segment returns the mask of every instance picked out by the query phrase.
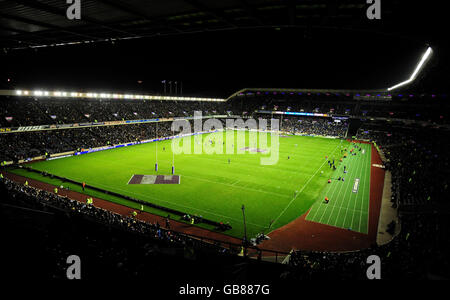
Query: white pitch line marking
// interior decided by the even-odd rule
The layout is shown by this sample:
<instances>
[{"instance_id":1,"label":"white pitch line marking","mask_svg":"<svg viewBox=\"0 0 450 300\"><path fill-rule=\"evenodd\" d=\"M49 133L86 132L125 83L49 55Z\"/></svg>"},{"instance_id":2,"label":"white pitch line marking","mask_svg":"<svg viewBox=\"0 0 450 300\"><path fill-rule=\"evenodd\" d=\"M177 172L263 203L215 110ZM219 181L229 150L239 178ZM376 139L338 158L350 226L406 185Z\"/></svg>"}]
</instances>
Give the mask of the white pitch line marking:
<instances>
[{"instance_id":1,"label":"white pitch line marking","mask_svg":"<svg viewBox=\"0 0 450 300\"><path fill-rule=\"evenodd\" d=\"M326 159L322 164L316 171L309 179L299 192L298 192L283 210L277 218L276 217L272 223L273 224L275 224L279 218L280 218L293 202L302 192L306 187L309 183L315 176L320 170L327 161ZM331 156L331 154L333 154L340 145L339 143L333 151L329 156Z\"/></svg>"}]
</instances>

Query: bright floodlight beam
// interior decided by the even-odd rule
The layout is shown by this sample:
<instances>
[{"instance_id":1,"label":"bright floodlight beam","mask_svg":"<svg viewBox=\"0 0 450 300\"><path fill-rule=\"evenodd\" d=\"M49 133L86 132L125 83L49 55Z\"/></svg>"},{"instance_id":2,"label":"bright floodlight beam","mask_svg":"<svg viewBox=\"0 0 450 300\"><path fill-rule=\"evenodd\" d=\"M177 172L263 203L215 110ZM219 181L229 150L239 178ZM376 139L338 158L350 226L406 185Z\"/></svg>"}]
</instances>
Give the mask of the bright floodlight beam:
<instances>
[{"instance_id":1,"label":"bright floodlight beam","mask_svg":"<svg viewBox=\"0 0 450 300\"><path fill-rule=\"evenodd\" d=\"M391 91L399 87L410 83L416 79L417 75L423 67L425 63L428 59L432 53L432 49L433 48L429 47L428 48L422 57L416 68L408 80L402 82L391 87L386 90Z\"/></svg>"}]
</instances>

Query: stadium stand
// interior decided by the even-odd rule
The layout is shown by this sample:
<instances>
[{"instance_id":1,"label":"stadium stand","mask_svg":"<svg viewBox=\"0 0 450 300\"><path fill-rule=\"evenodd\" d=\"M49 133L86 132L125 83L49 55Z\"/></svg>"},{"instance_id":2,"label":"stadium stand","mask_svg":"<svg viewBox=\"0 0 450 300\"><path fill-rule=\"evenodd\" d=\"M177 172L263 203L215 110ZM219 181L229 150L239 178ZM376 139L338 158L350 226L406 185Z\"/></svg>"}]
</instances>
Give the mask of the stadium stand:
<instances>
[{"instance_id":1,"label":"stadium stand","mask_svg":"<svg viewBox=\"0 0 450 300\"><path fill-rule=\"evenodd\" d=\"M185 101L168 101L118 100L86 99L49 99L6 97L2 97L2 101L0 101L0 127L7 127L26 126L52 124L68 124L84 122L126 120L158 118L180 116L192 116L194 111L201 111L205 114L213 115L225 113L224 108L220 103ZM9 122L6 118L12 118Z\"/></svg>"},{"instance_id":2,"label":"stadium stand","mask_svg":"<svg viewBox=\"0 0 450 300\"><path fill-rule=\"evenodd\" d=\"M375 141L386 157L386 169L392 172L392 205L399 207L399 217L402 228L401 232L390 244L350 253L332 253L295 251L291 257L289 270L283 276L293 279L332 278L350 276L346 279L365 279L365 274L354 277L365 263L365 259L370 255L377 255L381 258L387 272L382 275L384 279L435 279L450 278L449 267L442 253L449 251L448 216L450 209L447 195L449 182L448 169L449 163L446 146L442 141L449 138L449 132L437 129L423 128L415 126L392 126L387 122L377 122L373 125L370 121L363 124L358 133L357 138Z\"/></svg>"},{"instance_id":3,"label":"stadium stand","mask_svg":"<svg viewBox=\"0 0 450 300\"><path fill-rule=\"evenodd\" d=\"M449 250L448 245L448 230L449 226L448 215L437 213L428 213L424 214L405 214L401 216L402 232L393 241L386 245L349 253L311 252L294 251L289 264L289 270L282 276L287 279L315 279L330 278L353 279L365 279L367 275L359 271L366 265L366 258L371 255L377 255L381 258L383 271L382 278L390 280L403 279L416 280L449 278L449 267L447 263L441 263L446 261L442 253Z\"/></svg>"},{"instance_id":4,"label":"stadium stand","mask_svg":"<svg viewBox=\"0 0 450 300\"><path fill-rule=\"evenodd\" d=\"M449 179L449 161L446 146L441 140L449 140L449 131L437 125L446 125L447 119L440 100L430 109L426 109L428 99L417 100L417 106L405 106L399 100L395 107L389 102L362 103L338 97L330 101L314 96L303 101L266 97L257 101L234 99L226 103L177 102L161 101L152 102L134 101L120 103L96 100L55 102L44 100L7 98L0 102L2 108L1 125L6 127L79 122L108 121L159 117L192 116L195 109L207 114L231 114L260 117L258 110L294 111L301 112L306 111L352 117L362 121L357 133L357 138L376 142L386 159L385 163L386 169L392 172L392 206L398 206L402 232L389 244L349 253L334 253L295 251L291 253L288 264L281 267L265 266L264 273L276 270L272 275L287 279L308 279L343 276L348 279L361 279L366 277L360 271L368 255L377 254L389 268L384 268L383 278L449 278L450 266L442 264L442 253L448 252L449 239L448 224L449 203L447 198ZM95 260L96 255L106 258L105 265L112 266L105 273L135 278L147 278L152 269L147 266L164 257L178 263L189 263L190 259L185 256L194 249L199 262L201 258L216 262L221 272L227 263L236 264L242 261L236 254L240 251L201 241L163 229L157 224L144 223L43 191L21 185L4 178L0 181L2 193L8 196L2 198L4 222L8 220L7 214L21 215L27 209L33 211L31 218L49 213L58 216L55 226L46 227L40 234L48 259L56 259L58 266L76 241L84 240L82 252L100 251L88 259ZM120 125L4 134L0 135L1 142L0 161L17 160L29 157L140 140L171 135L170 122L159 122L157 133L155 123ZM348 121L334 122L332 117L307 117L289 116L280 120L282 130L299 134L310 134L346 137ZM82 237L71 231L76 237L72 240L61 238L63 229L80 225L88 235ZM126 243L136 243L139 253L127 253ZM49 268L47 276L56 278L65 276ZM416 121L427 121L431 126L425 127ZM393 117L391 110L395 110L395 119L390 120L380 119ZM49 227L62 229L55 232L49 232ZM92 222L105 226L91 226ZM10 116L14 118L9 121L5 118ZM107 238L100 238L107 233Z\"/></svg>"},{"instance_id":5,"label":"stadium stand","mask_svg":"<svg viewBox=\"0 0 450 300\"><path fill-rule=\"evenodd\" d=\"M282 130L293 133L302 134L310 134L326 136L334 136L344 138L346 133L348 125L346 122L342 122L336 123L332 119L326 118L297 117L293 118L284 119L281 126Z\"/></svg>"},{"instance_id":6,"label":"stadium stand","mask_svg":"<svg viewBox=\"0 0 450 300\"><path fill-rule=\"evenodd\" d=\"M26 132L10 134L3 134L0 138L3 145L0 156L2 161L24 159L41 155L59 153L69 151L85 149L109 145L114 145L129 142L133 142L146 139L155 138L157 133L155 124L134 124L130 125L93 127L74 129L53 130L32 132ZM159 137L172 135L169 122L162 122L158 124L158 135Z\"/></svg>"},{"instance_id":7,"label":"stadium stand","mask_svg":"<svg viewBox=\"0 0 450 300\"><path fill-rule=\"evenodd\" d=\"M22 262L5 262L12 278L34 278L38 276L42 279L66 279L66 273L61 271L66 264L66 259L76 248L90 266L86 279L111 278L140 278L155 279L162 275L181 279L185 274L190 274L191 278L211 278L211 276L218 276L230 279L234 278L233 268L223 267L242 263L243 259L237 256L240 247L232 248L194 238L166 229L163 224L155 223L151 224L140 221L130 216L124 217L106 210L30 187L22 186L5 178L0 180L0 193L8 197L2 197L1 226L18 226L14 234L6 233L3 239L11 247L2 249L2 254L14 257L25 251L29 259ZM246 260L255 274L264 269L269 269L280 275L282 267L267 263ZM173 274L170 267L177 267L181 265L185 267L185 272ZM23 268L27 268L30 272L22 273ZM21 223L17 224L17 217L21 218ZM212 263L216 268L211 268Z\"/></svg>"}]
</instances>

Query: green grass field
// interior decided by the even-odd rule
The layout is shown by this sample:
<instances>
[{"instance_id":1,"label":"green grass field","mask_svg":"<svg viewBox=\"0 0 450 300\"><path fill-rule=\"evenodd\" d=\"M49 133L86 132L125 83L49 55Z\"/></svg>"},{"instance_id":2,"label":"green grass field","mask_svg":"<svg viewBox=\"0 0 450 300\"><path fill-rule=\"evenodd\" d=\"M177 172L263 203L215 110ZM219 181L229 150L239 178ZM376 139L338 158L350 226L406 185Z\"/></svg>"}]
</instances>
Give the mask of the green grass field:
<instances>
[{"instance_id":1,"label":"green grass field","mask_svg":"<svg viewBox=\"0 0 450 300\"><path fill-rule=\"evenodd\" d=\"M87 184L181 211L199 215L211 220L229 222L233 229L225 233L239 238L243 237L243 220L241 206L245 205L245 210L248 236L253 237L260 232L267 233L290 222L311 209L306 219L362 232L367 232L367 221L369 197L370 147L365 145L366 154L343 159L349 170L344 182L327 183L328 177L336 178L341 172L342 162L334 172L328 166L325 155L338 161L341 156L341 147L349 147L350 143L344 140L316 137L298 136L280 137L278 164L272 165L260 165L260 158L270 156L265 153L223 154L180 154L174 155L176 174L181 176L180 184L127 184L134 174L153 175L170 175L173 157L169 140L160 142L143 144L48 161L43 161L30 164L32 168L81 182L85 180ZM87 189L86 194L101 198L131 207L138 208L136 203ZM21 169L14 169L10 172L58 185L62 182ZM226 138L225 132L201 135L204 144L213 139L222 144L219 139ZM360 185L357 193L352 192L355 177L360 179ZM146 206L146 211L166 216L168 214ZM155 172L155 153L157 149L159 170ZM330 204L322 204L325 193L330 199ZM190 138L192 148L194 144L194 137L184 137L183 144ZM239 150L235 136L232 143L235 150ZM72 190L81 191L78 185L69 185ZM247 131L245 145L249 147Z\"/></svg>"},{"instance_id":2,"label":"green grass field","mask_svg":"<svg viewBox=\"0 0 450 300\"><path fill-rule=\"evenodd\" d=\"M362 149L364 149L364 153L357 151L357 156L349 156L339 167L332 176L332 181L322 192L319 201L315 202L307 216L306 220L317 222L337 227L349 229L368 234L369 210L370 184L371 150L371 145L365 144L361 144ZM357 191L353 191L356 180L359 180ZM344 177L345 181L341 181L337 180L339 176ZM343 173L343 168L344 164L347 168L347 173ZM324 201L326 196L330 201L327 205Z\"/></svg>"}]
</instances>

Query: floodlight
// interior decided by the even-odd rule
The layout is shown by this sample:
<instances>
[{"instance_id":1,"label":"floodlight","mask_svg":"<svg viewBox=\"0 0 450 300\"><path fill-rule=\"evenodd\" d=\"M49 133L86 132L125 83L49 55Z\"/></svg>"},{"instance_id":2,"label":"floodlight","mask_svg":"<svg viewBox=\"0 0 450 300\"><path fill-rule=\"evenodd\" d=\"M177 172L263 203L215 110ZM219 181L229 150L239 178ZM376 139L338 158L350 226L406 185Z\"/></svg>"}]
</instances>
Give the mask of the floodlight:
<instances>
[{"instance_id":1,"label":"floodlight","mask_svg":"<svg viewBox=\"0 0 450 300\"><path fill-rule=\"evenodd\" d=\"M424 54L423 55L420 61L413 72L408 80L404 81L393 86L387 89L389 91L393 90L399 87L410 83L415 80L415 79L422 68L424 64L428 59L432 53L432 51L431 47L428 47L428 48Z\"/></svg>"},{"instance_id":2,"label":"floodlight","mask_svg":"<svg viewBox=\"0 0 450 300\"><path fill-rule=\"evenodd\" d=\"M217 98L186 97L176 96L171 96L149 95L125 94L120 94L116 93L112 94L104 92L100 93L87 93L75 92L54 91L32 90L34 91L20 90L11 90L6 92L8 95L27 96L31 95L35 96L58 97L86 98L118 99L141 99L164 100L194 101L224 102L227 99Z\"/></svg>"}]
</instances>

